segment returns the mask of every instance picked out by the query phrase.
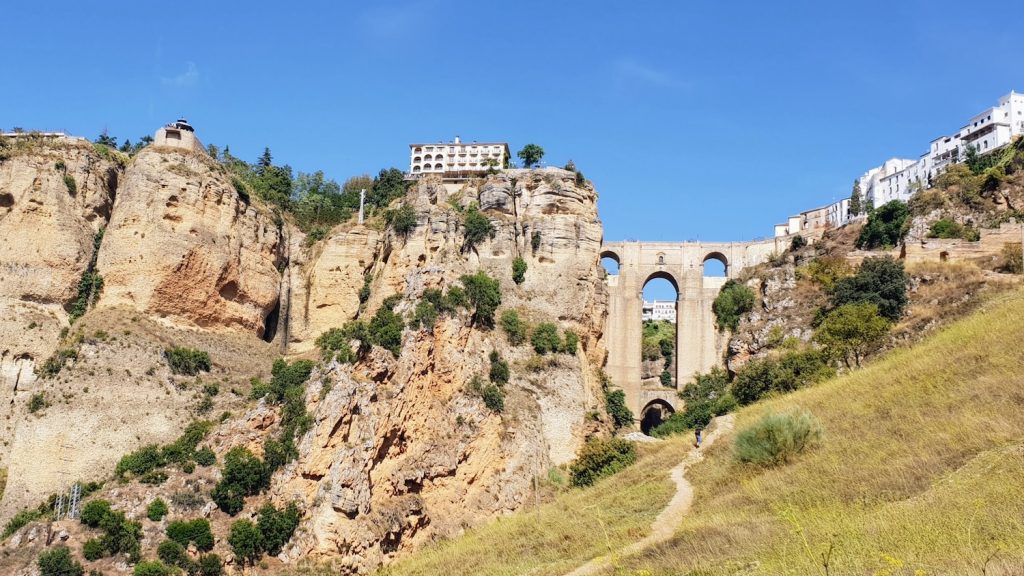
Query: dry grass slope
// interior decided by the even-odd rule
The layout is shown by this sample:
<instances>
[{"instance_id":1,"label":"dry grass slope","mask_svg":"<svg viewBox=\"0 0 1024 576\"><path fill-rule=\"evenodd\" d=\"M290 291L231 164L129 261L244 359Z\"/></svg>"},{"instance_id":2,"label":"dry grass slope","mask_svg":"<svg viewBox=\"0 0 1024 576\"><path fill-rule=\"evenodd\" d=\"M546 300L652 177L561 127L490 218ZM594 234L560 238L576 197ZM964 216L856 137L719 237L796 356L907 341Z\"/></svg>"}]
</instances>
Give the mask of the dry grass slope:
<instances>
[{"instance_id":1,"label":"dry grass slope","mask_svg":"<svg viewBox=\"0 0 1024 576\"><path fill-rule=\"evenodd\" d=\"M797 406L811 410L821 421L827 433L821 447L791 465L769 470L746 469L734 463L727 441L714 447L705 462L689 474L698 494L693 510L672 541L621 567L621 574L826 574L821 555L832 549L828 574L983 574L1019 574L1024 568L1024 405L1024 346L1024 292L1018 291L985 304L978 313L951 326L913 348L896 351L867 368L816 387L750 407L738 414L737 429L742 429L766 411L784 411Z\"/></svg>"},{"instance_id":2,"label":"dry grass slope","mask_svg":"<svg viewBox=\"0 0 1024 576\"><path fill-rule=\"evenodd\" d=\"M538 509L528 509L513 516L494 521L459 538L439 543L381 572L389 576L435 575L439 574L508 575L515 574L554 575L563 574L592 558L618 549L647 535L654 519L674 493L675 487L669 478L668 470L676 465L689 448L680 438L655 445L640 445L641 455L637 464L616 475L601 481L591 488L564 492Z\"/></svg>"}]
</instances>

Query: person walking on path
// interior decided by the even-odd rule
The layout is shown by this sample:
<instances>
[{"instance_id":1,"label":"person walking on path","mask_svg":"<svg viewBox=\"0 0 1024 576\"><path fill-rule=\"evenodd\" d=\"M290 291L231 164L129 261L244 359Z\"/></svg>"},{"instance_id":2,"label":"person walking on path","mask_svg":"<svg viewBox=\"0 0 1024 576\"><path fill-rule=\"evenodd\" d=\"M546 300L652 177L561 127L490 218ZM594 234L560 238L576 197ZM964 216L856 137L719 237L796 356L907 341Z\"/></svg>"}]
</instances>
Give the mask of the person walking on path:
<instances>
[{"instance_id":1,"label":"person walking on path","mask_svg":"<svg viewBox=\"0 0 1024 576\"><path fill-rule=\"evenodd\" d=\"M696 428L695 429L695 436L696 442L695 446L696 448L700 448L702 439L702 428L698 427Z\"/></svg>"}]
</instances>

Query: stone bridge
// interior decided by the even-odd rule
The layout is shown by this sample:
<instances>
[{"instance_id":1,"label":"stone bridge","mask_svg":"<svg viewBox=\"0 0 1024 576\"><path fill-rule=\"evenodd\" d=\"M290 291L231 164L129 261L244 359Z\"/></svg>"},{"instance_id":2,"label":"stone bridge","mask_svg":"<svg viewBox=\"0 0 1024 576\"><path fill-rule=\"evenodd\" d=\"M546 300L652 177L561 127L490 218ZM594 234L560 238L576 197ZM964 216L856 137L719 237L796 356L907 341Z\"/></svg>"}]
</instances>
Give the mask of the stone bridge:
<instances>
[{"instance_id":1,"label":"stone bridge","mask_svg":"<svg viewBox=\"0 0 1024 576\"><path fill-rule=\"evenodd\" d=\"M749 242L721 243L687 242L676 243L632 241L603 243L601 258L611 258L618 263L618 273L607 275L609 306L606 330L608 355L606 371L613 383L625 390L628 407L639 417L644 430L677 409L680 400L676 392L694 376L723 363L727 338L717 330L711 306L726 280L737 276L744 268L765 262L788 247L791 238L782 237ZM676 390L659 384L644 384L641 379L642 302L644 286L654 278L663 278L672 284L677 292L676 350ZM704 264L710 260L718 260L725 266L725 276L704 276Z\"/></svg>"}]
</instances>

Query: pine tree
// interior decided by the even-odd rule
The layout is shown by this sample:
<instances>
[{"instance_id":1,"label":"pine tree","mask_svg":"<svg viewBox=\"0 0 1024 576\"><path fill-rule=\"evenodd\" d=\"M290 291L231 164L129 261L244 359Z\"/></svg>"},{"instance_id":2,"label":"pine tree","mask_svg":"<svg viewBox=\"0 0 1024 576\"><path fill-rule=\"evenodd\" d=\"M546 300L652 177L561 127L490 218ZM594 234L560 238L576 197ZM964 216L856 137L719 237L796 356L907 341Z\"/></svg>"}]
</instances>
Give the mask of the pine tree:
<instances>
[{"instance_id":1,"label":"pine tree","mask_svg":"<svg viewBox=\"0 0 1024 576\"><path fill-rule=\"evenodd\" d=\"M272 156L269 147L265 147L264 152L258 160L257 164L259 167L259 171L261 174L265 171L272 166Z\"/></svg>"},{"instance_id":2,"label":"pine tree","mask_svg":"<svg viewBox=\"0 0 1024 576\"><path fill-rule=\"evenodd\" d=\"M849 211L852 216L857 216L861 214L862 210L862 194L859 180L855 180L850 201Z\"/></svg>"}]
</instances>

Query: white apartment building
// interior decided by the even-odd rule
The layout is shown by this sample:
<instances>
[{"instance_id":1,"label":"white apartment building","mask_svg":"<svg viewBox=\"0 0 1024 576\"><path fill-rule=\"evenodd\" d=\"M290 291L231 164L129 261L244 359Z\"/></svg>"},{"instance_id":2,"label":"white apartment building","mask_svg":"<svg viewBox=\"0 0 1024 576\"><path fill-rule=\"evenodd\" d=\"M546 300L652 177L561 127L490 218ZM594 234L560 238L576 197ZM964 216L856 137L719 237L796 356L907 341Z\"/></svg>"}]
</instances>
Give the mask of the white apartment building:
<instances>
[{"instance_id":1,"label":"white apartment building","mask_svg":"<svg viewBox=\"0 0 1024 576\"><path fill-rule=\"evenodd\" d=\"M652 301L648 301L644 300L642 306L642 321L655 320L666 320L672 323L676 323L676 301L662 301L658 300Z\"/></svg>"},{"instance_id":2,"label":"white apartment building","mask_svg":"<svg viewBox=\"0 0 1024 576\"><path fill-rule=\"evenodd\" d=\"M950 165L965 160L969 146L973 146L981 155L1010 144L1014 138L1024 134L1024 95L1012 91L1000 98L997 105L974 116L955 134L936 138L930 142L929 149L917 159L892 158L864 173L858 180L861 189L863 205L877 207L893 200L908 201L915 192L930 187L933 178ZM774 228L775 236L790 235L813 229L819 225L840 226L854 219L849 213L849 199L844 199L823 208L816 208L790 217L786 223L776 224ZM820 217L820 210L825 212L824 222Z\"/></svg>"},{"instance_id":3,"label":"white apartment building","mask_svg":"<svg viewBox=\"0 0 1024 576\"><path fill-rule=\"evenodd\" d=\"M410 159L409 176L416 177L426 174L439 174L446 178L454 179L470 177L493 168L504 168L510 158L508 143L463 143L457 135L453 142L427 144L419 143L410 145Z\"/></svg>"},{"instance_id":4,"label":"white apartment building","mask_svg":"<svg viewBox=\"0 0 1024 576\"><path fill-rule=\"evenodd\" d=\"M998 105L975 115L955 134L939 137L931 141L928 151L915 160L893 158L865 173L859 180L865 202L876 207L893 200L907 201L918 190L929 187L933 178L951 164L965 160L968 147L973 146L981 155L1010 144L1014 137L1024 134L1024 95L1012 91L998 99Z\"/></svg>"}]
</instances>

